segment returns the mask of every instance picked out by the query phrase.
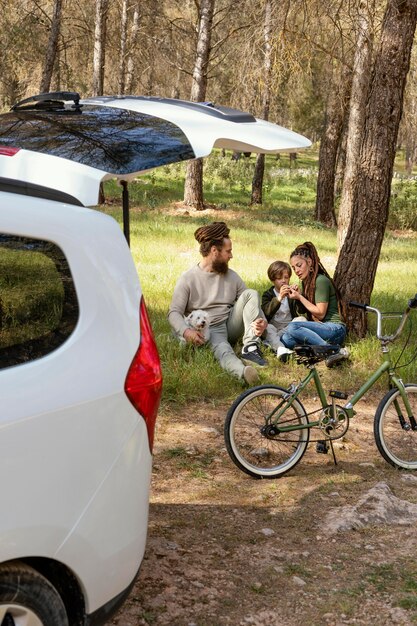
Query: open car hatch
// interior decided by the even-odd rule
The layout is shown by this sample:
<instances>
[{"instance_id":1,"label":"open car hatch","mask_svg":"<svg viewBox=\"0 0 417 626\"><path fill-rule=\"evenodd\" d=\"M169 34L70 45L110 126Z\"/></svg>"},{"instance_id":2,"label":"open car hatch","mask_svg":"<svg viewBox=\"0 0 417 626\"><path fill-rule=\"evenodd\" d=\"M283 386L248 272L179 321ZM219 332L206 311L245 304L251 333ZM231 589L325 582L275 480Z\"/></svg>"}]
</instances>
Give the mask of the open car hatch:
<instances>
[{"instance_id":1,"label":"open car hatch","mask_svg":"<svg viewBox=\"0 0 417 626\"><path fill-rule=\"evenodd\" d=\"M117 178L123 186L124 231L129 240L127 182L140 174L162 165L208 156L214 147L238 151L261 153L295 152L312 145L308 139L292 131L228 107L163 98L130 96L108 96L81 100L78 94L73 92L56 92L31 97L16 104L10 112L0 115L0 189L12 191L17 183L21 192L24 185L30 186L30 193L49 197L53 192L55 199L93 207L98 203L100 184L106 179Z\"/></svg>"}]
</instances>

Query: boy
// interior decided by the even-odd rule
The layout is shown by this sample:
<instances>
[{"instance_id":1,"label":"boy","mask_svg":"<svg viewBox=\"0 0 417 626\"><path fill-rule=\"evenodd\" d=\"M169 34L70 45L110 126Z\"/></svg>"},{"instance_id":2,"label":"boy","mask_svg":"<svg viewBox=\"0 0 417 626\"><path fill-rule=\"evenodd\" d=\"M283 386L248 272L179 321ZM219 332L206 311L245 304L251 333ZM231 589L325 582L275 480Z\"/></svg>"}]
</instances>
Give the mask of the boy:
<instances>
[{"instance_id":1,"label":"boy","mask_svg":"<svg viewBox=\"0 0 417 626\"><path fill-rule=\"evenodd\" d=\"M268 345L277 353L277 357L282 361L287 361L292 351L286 348L280 340L281 335L283 334L287 325L297 316L296 301L288 298L287 295L290 290L289 283L292 271L290 265L283 261L275 261L269 267L267 271L268 277L273 285L262 294L261 308L267 318L268 324L267 328L264 334L264 341Z\"/></svg>"}]
</instances>

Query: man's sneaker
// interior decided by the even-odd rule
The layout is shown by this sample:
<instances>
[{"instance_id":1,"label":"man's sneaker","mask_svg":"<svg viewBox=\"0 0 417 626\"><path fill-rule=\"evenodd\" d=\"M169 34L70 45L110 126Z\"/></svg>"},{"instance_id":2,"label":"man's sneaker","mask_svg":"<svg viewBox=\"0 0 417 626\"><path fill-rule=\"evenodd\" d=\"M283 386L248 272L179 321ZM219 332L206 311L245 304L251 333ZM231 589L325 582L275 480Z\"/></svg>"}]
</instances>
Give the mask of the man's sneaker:
<instances>
[{"instance_id":1,"label":"man's sneaker","mask_svg":"<svg viewBox=\"0 0 417 626\"><path fill-rule=\"evenodd\" d=\"M345 360L349 357L349 353L347 349L345 348L340 348L339 352L335 354L328 357L325 362L326 366L330 368L344 360Z\"/></svg>"},{"instance_id":2,"label":"man's sneaker","mask_svg":"<svg viewBox=\"0 0 417 626\"><path fill-rule=\"evenodd\" d=\"M316 444L316 452L319 453L323 454L327 454L329 449L329 445L328 445L327 441L323 440L319 440Z\"/></svg>"},{"instance_id":3,"label":"man's sneaker","mask_svg":"<svg viewBox=\"0 0 417 626\"><path fill-rule=\"evenodd\" d=\"M277 356L278 360L285 363L290 359L292 354L293 354L293 351L283 346L279 346L277 350Z\"/></svg>"},{"instance_id":4,"label":"man's sneaker","mask_svg":"<svg viewBox=\"0 0 417 626\"><path fill-rule=\"evenodd\" d=\"M250 343L242 348L242 359L244 363L252 364L257 365L262 367L267 365L267 361L263 358L259 347L257 343Z\"/></svg>"},{"instance_id":5,"label":"man's sneaker","mask_svg":"<svg viewBox=\"0 0 417 626\"><path fill-rule=\"evenodd\" d=\"M256 370L253 366L249 365L246 365L243 371L243 377L245 381L248 385L253 385L259 381L259 376Z\"/></svg>"}]
</instances>

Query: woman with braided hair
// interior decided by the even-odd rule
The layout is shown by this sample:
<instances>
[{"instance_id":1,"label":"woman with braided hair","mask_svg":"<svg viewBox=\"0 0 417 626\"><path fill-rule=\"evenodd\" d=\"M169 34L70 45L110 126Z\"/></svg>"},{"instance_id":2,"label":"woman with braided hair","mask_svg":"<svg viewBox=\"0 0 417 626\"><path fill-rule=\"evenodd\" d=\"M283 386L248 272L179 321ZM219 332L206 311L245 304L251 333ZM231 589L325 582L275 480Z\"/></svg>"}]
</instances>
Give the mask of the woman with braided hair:
<instances>
[{"instance_id":1,"label":"woman with braided hair","mask_svg":"<svg viewBox=\"0 0 417 626\"><path fill-rule=\"evenodd\" d=\"M169 322L177 337L197 346L204 345L205 339L202 332L188 327L184 317L198 309L208 312L210 327L209 343L214 355L223 369L253 385L259 379L255 366L266 366L260 350L261 336L268 325L261 309L259 295L256 290L248 289L239 275L228 267L229 261L233 258L230 231L225 222L215 222L198 228L193 235L200 245L201 259L199 263L181 275L175 287L168 316ZM236 355L232 346L241 338L243 346L240 358Z\"/></svg>"},{"instance_id":2,"label":"woman with braided hair","mask_svg":"<svg viewBox=\"0 0 417 626\"><path fill-rule=\"evenodd\" d=\"M291 350L297 345L324 345L329 344L342 346L346 336L346 327L343 321L340 298L335 284L321 263L315 246L310 241L297 246L290 256L291 267L301 282L301 292L297 285L288 286L288 299L297 300L297 308L299 313L303 312L306 317L305 321L291 321L281 339L282 343ZM326 364L330 367L341 360L347 358L349 352L344 348L340 348L339 352L326 359Z\"/></svg>"}]
</instances>

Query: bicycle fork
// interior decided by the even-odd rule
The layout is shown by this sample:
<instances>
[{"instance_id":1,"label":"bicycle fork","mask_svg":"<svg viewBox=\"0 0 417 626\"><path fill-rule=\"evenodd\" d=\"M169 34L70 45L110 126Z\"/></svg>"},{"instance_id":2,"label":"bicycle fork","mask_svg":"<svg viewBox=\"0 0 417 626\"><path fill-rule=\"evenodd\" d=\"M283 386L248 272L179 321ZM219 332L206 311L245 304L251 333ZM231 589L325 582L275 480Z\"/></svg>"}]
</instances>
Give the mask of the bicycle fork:
<instances>
[{"instance_id":1,"label":"bicycle fork","mask_svg":"<svg viewBox=\"0 0 417 626\"><path fill-rule=\"evenodd\" d=\"M393 388L397 388L400 394L407 412L408 422L404 416L397 398L394 401L394 405L397 412L398 418L402 429L407 431L411 430L416 431L417 429L417 423L412 411L409 401L407 392L403 382L400 378L392 377Z\"/></svg>"}]
</instances>

